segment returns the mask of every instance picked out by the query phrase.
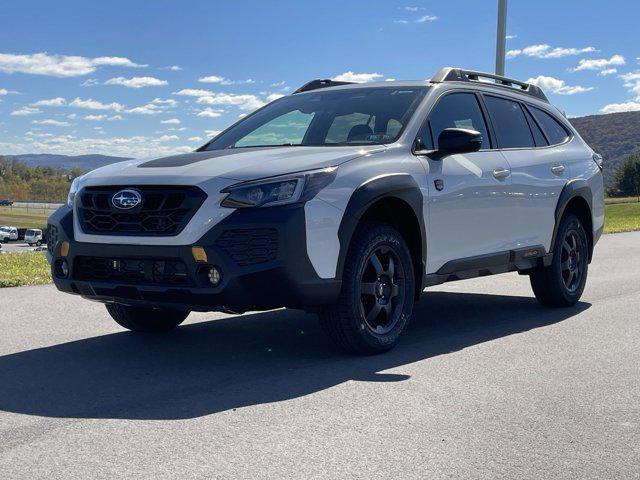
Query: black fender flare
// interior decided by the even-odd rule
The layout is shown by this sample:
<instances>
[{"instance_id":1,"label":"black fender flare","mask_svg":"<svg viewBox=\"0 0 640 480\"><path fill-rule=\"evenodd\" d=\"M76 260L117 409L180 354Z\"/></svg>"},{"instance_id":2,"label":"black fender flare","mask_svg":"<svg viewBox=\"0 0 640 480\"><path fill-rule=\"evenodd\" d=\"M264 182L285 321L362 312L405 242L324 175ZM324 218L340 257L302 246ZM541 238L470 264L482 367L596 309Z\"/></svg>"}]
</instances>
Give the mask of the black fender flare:
<instances>
[{"instance_id":1,"label":"black fender flare","mask_svg":"<svg viewBox=\"0 0 640 480\"><path fill-rule=\"evenodd\" d=\"M563 188L559 196L555 211L555 223L551 243L550 251L553 251L553 247L555 243L560 222L570 201L577 197L579 197L585 200L588 206L590 215L592 215L592 191L587 181L580 179L569 181ZM593 240L590 246L590 260L592 255L593 245ZM590 239L593 235L593 231L587 232Z\"/></svg>"},{"instance_id":2,"label":"black fender flare","mask_svg":"<svg viewBox=\"0 0 640 480\"><path fill-rule=\"evenodd\" d=\"M370 206L380 200L387 198L395 198L403 201L410 206L418 221L420 228L421 252L421 259L422 269L420 273L421 284L415 286L421 290L424 284L424 278L426 263L426 231L423 212L423 196L419 186L415 180L410 174L402 173L395 173L374 178L362 184L354 191L349 200L338 231L340 249L336 271L336 278L341 279L347 254L352 237L360 220Z\"/></svg>"}]
</instances>

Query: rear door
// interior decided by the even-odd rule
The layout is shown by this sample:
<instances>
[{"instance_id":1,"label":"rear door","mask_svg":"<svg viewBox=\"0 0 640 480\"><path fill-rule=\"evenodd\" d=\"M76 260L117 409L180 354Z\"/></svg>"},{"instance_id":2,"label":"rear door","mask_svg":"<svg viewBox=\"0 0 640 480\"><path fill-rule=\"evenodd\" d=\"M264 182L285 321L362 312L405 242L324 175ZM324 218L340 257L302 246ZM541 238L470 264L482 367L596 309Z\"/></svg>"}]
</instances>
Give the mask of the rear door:
<instances>
[{"instance_id":1,"label":"rear door","mask_svg":"<svg viewBox=\"0 0 640 480\"><path fill-rule=\"evenodd\" d=\"M511 235L514 241L514 249L542 245L548 252L555 223L555 208L560 193L567 180L569 173L565 164L564 147L552 144L549 133L542 129L539 122L524 103L508 98L485 94L484 101L491 117L501 151L511 168L513 202L512 207L517 213L511 229Z\"/></svg>"},{"instance_id":2,"label":"rear door","mask_svg":"<svg viewBox=\"0 0 640 480\"><path fill-rule=\"evenodd\" d=\"M471 153L450 155L443 158L432 155L421 156L427 171L429 190L428 207L425 211L427 230L427 273L434 273L447 262L500 252L508 249L510 235L509 226L514 220L515 213L511 207L509 165L499 151L493 150L487 122L478 95L472 92L454 91L440 97L430 113L419 135L427 150L437 150L437 137L444 128L466 128L476 130L482 134L483 144L480 151Z\"/></svg>"}]
</instances>

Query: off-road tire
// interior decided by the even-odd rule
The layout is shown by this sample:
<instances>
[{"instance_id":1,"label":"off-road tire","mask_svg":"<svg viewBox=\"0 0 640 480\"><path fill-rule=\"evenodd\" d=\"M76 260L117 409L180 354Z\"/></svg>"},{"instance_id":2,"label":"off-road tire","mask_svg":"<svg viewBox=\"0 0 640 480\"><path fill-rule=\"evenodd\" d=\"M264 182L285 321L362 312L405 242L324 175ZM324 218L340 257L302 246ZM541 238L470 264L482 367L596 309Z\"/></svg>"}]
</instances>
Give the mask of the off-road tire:
<instances>
[{"instance_id":1,"label":"off-road tire","mask_svg":"<svg viewBox=\"0 0 640 480\"><path fill-rule=\"evenodd\" d=\"M411 255L406 243L400 233L389 225L373 222L368 222L359 226L353 236L347 255L343 273L341 293L335 305L328 306L320 312L320 322L323 329L338 347L349 353L363 355L371 355L386 352L395 346L412 315L415 291L414 287L415 277ZM374 322L381 323L373 326Z\"/></svg>"},{"instance_id":2,"label":"off-road tire","mask_svg":"<svg viewBox=\"0 0 640 480\"><path fill-rule=\"evenodd\" d=\"M530 274L530 280L533 291L536 297L541 304L548 307L569 307L575 305L579 300L584 290L588 273L589 255L589 245L586 233L582 224L578 217L572 214L567 214L561 220L553 248L553 261L548 267L539 267Z\"/></svg>"}]
</instances>

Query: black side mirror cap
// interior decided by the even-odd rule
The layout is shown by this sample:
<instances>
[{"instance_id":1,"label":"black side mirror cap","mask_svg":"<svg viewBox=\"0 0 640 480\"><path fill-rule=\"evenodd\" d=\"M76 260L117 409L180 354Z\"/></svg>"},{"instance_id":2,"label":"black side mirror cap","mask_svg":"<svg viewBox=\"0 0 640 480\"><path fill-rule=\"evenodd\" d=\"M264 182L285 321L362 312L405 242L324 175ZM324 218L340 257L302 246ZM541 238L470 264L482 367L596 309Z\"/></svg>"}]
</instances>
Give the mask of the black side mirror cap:
<instances>
[{"instance_id":1,"label":"black side mirror cap","mask_svg":"<svg viewBox=\"0 0 640 480\"><path fill-rule=\"evenodd\" d=\"M438 148L437 150L440 155L445 155L467 153L478 151L482 146L483 139L481 133L475 130L458 128L447 128L442 130L438 137Z\"/></svg>"}]
</instances>

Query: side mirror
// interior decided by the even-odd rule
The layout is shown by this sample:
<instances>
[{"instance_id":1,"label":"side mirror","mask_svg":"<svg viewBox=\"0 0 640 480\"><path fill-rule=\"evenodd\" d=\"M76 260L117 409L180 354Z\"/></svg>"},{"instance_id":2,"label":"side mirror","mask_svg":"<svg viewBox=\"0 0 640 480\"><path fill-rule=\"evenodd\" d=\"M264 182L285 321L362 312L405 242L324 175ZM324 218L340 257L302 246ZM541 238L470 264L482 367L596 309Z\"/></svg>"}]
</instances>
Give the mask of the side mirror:
<instances>
[{"instance_id":1,"label":"side mirror","mask_svg":"<svg viewBox=\"0 0 640 480\"><path fill-rule=\"evenodd\" d=\"M467 153L478 151L482 145L482 136L480 132L471 129L451 128L447 128L442 130L438 137L438 154L445 155Z\"/></svg>"}]
</instances>

